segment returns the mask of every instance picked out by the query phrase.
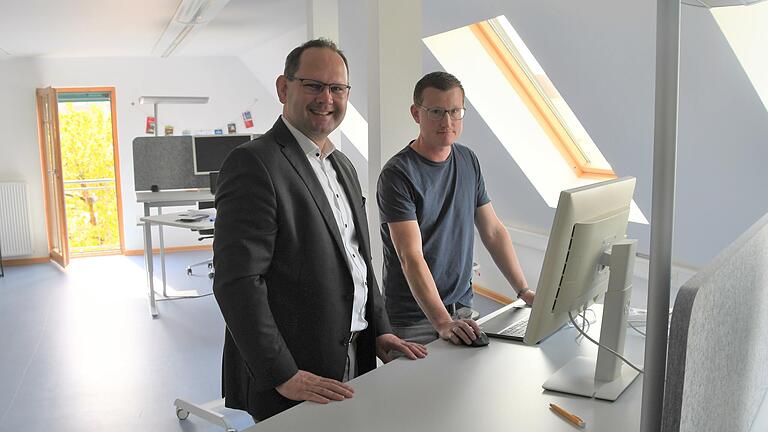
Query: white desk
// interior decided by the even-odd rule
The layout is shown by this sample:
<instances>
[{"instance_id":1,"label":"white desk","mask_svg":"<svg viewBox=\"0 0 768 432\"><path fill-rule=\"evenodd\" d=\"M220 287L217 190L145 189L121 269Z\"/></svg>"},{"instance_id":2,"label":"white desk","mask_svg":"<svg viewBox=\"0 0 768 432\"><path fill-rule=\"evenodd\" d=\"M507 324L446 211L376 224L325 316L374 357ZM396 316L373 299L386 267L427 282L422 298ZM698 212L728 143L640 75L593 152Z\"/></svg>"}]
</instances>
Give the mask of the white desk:
<instances>
[{"instance_id":1,"label":"white desk","mask_svg":"<svg viewBox=\"0 0 768 432\"><path fill-rule=\"evenodd\" d=\"M148 191L136 191L137 203L143 204L143 209L144 217L151 217L151 208L157 208L157 215L161 215L163 207L194 205L202 201L214 201L214 196L208 188L200 189L171 190L154 192ZM161 266L163 270L162 274L163 292L166 293L165 263L164 246L163 223L158 223L158 231ZM153 316L156 316L156 310L154 310ZM145 257L146 255L146 243L145 245Z\"/></svg>"},{"instance_id":2,"label":"white desk","mask_svg":"<svg viewBox=\"0 0 768 432\"><path fill-rule=\"evenodd\" d=\"M428 358L415 361L397 360L349 382L356 392L352 399L323 405L306 402L245 430L251 432L311 430L315 432L358 431L483 431L581 431L549 410L549 403L554 402L584 419L588 431L639 431L642 384L642 377L638 378L615 403L544 391L541 386L546 379L575 355L596 355L596 346L584 339L579 346L574 341L576 329L564 328L538 346L532 347L514 342L492 339L489 346L481 348L460 347L440 340L428 345ZM625 352L630 361L642 363L644 338L628 328ZM593 337L599 336L599 323L594 323L589 332ZM602 312L601 306L593 306L599 319Z\"/></svg>"},{"instance_id":3,"label":"white desk","mask_svg":"<svg viewBox=\"0 0 768 432\"><path fill-rule=\"evenodd\" d=\"M156 303L153 275L153 269L152 238L151 231L152 225L157 225L161 230L163 226L170 226L188 229L195 231L210 229L214 227L213 216L216 214L214 209L196 210L194 211L208 213L210 217L197 222L181 222L177 220L184 214L189 212L180 212L141 217L140 219L143 223L144 237L144 251L145 263L148 281L150 312L154 318L158 315ZM161 268L163 287L163 296L167 298L177 296L189 295L189 292L178 292L168 295L166 288L165 266L164 255L164 247L161 236L160 250L161 260Z\"/></svg>"}]
</instances>

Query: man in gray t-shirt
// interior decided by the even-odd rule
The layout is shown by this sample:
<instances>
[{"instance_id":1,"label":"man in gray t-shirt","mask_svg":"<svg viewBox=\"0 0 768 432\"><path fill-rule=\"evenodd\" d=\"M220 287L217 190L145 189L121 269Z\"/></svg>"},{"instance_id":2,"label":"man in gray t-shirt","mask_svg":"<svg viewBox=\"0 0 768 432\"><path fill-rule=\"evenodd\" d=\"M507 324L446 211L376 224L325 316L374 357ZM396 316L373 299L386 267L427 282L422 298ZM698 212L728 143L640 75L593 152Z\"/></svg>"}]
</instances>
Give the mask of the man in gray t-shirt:
<instances>
[{"instance_id":1,"label":"man in gray t-shirt","mask_svg":"<svg viewBox=\"0 0 768 432\"><path fill-rule=\"evenodd\" d=\"M477 227L481 240L519 297L529 304L533 303L534 293L529 289L508 233L495 214L486 191L478 159L470 149L456 142L461 133L464 111L464 90L457 78L445 72L433 72L425 76L416 84L411 114L420 127L419 136L387 162L380 175L377 190L384 254L383 286L387 309L394 332L401 338L425 344L440 337L457 344L469 344L481 332L476 322L455 312L471 307L472 296L471 279L474 229L473 225Z\"/></svg>"}]
</instances>

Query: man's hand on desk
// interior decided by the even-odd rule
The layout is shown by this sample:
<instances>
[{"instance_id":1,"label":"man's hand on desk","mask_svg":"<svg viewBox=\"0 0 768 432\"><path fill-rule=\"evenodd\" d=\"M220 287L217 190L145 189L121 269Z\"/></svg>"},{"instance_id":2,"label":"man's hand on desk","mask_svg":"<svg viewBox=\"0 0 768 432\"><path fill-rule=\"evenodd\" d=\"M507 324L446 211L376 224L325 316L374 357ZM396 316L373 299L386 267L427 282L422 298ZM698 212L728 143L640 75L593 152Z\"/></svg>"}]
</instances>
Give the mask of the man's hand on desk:
<instances>
[{"instance_id":1,"label":"man's hand on desk","mask_svg":"<svg viewBox=\"0 0 768 432\"><path fill-rule=\"evenodd\" d=\"M458 345L464 344L468 345L480 334L481 330L478 324L473 319L458 319L456 320L446 321L437 325L436 329L441 339L447 340Z\"/></svg>"},{"instance_id":2,"label":"man's hand on desk","mask_svg":"<svg viewBox=\"0 0 768 432\"><path fill-rule=\"evenodd\" d=\"M287 381L276 387L277 392L288 399L296 401L303 401L307 400L322 404L326 404L332 400L340 401L353 396L354 390L348 385L332 379L322 377L300 369L296 374Z\"/></svg>"},{"instance_id":3,"label":"man's hand on desk","mask_svg":"<svg viewBox=\"0 0 768 432\"><path fill-rule=\"evenodd\" d=\"M390 333L381 335L376 338L376 349L377 355L385 364L392 360L388 354L389 351L394 350L398 351L404 354L404 356L412 360L426 357L427 353L427 348L423 345L416 343L406 341Z\"/></svg>"}]
</instances>

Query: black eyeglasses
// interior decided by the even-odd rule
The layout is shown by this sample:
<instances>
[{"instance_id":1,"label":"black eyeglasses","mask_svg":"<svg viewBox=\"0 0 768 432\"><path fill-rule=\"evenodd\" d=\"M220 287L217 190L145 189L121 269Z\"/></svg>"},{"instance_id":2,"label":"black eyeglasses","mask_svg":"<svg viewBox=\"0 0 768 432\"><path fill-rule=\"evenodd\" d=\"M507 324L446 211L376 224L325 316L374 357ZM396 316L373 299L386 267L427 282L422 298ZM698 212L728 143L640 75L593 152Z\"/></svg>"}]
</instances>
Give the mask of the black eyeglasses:
<instances>
[{"instance_id":1,"label":"black eyeglasses","mask_svg":"<svg viewBox=\"0 0 768 432\"><path fill-rule=\"evenodd\" d=\"M464 117L466 110L465 108L459 108L445 109L437 107L425 107L420 105L416 105L421 109L422 109L426 112L429 119L437 121L443 119L447 112L452 120L460 120Z\"/></svg>"},{"instance_id":2,"label":"black eyeglasses","mask_svg":"<svg viewBox=\"0 0 768 432\"><path fill-rule=\"evenodd\" d=\"M331 94L337 96L346 96L351 88L349 85L337 83L325 83L320 81L292 76L288 76L287 79L292 81L296 80L300 82L303 89L306 93L313 95L319 95L324 91L326 87L330 90Z\"/></svg>"}]
</instances>

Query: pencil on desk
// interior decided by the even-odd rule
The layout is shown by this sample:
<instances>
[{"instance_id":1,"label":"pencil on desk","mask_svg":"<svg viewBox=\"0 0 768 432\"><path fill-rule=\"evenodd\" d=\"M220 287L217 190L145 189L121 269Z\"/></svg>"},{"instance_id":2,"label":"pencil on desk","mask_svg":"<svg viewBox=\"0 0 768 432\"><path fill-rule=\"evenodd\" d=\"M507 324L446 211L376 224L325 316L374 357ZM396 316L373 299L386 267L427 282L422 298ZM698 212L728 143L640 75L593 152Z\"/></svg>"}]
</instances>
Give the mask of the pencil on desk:
<instances>
[{"instance_id":1,"label":"pencil on desk","mask_svg":"<svg viewBox=\"0 0 768 432\"><path fill-rule=\"evenodd\" d=\"M585 422L579 417L567 411L561 407L554 403L550 403L549 406L551 410L558 414L571 423L578 427L583 428L585 427Z\"/></svg>"}]
</instances>

